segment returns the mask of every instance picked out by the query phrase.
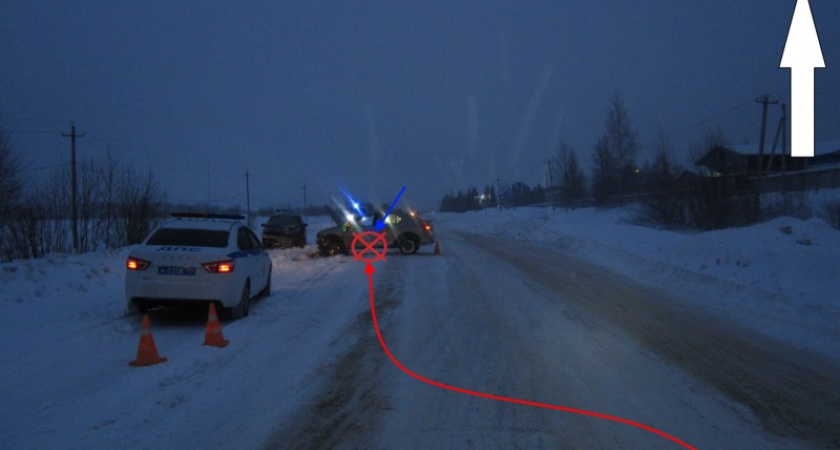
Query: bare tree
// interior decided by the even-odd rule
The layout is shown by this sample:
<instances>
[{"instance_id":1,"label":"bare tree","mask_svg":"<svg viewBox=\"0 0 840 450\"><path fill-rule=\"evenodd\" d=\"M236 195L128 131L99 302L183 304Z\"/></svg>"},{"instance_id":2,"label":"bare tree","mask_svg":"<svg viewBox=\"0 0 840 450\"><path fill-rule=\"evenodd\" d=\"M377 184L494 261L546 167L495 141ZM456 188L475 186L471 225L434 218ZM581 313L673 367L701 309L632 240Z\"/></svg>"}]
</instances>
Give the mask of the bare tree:
<instances>
[{"instance_id":1,"label":"bare tree","mask_svg":"<svg viewBox=\"0 0 840 450\"><path fill-rule=\"evenodd\" d=\"M22 180L20 176L21 162L14 152L10 137L6 131L2 119L2 115L0 115L0 226L9 220L11 213L16 205L23 186Z\"/></svg>"},{"instance_id":2,"label":"bare tree","mask_svg":"<svg viewBox=\"0 0 840 450\"><path fill-rule=\"evenodd\" d=\"M6 131L3 123L2 114L0 114L0 241L3 245L0 249L0 259L9 260L19 256L14 246L15 224L15 216L20 204L20 197L23 187L23 182L20 176L21 162L14 151L10 137Z\"/></svg>"},{"instance_id":3,"label":"bare tree","mask_svg":"<svg viewBox=\"0 0 840 450\"><path fill-rule=\"evenodd\" d=\"M165 202L165 197L151 171L144 176L139 175L130 169L125 169L123 176L123 182L119 188L119 204L120 222L119 233L122 239L122 245L131 245L141 242L157 224L162 215L163 206Z\"/></svg>"},{"instance_id":4,"label":"bare tree","mask_svg":"<svg viewBox=\"0 0 840 450\"><path fill-rule=\"evenodd\" d=\"M654 159L650 173L652 189L655 191L668 191L674 189L676 180L679 174L680 168L674 161L674 153L666 135L663 130L659 129L653 145L654 153Z\"/></svg>"},{"instance_id":5,"label":"bare tree","mask_svg":"<svg viewBox=\"0 0 840 450\"><path fill-rule=\"evenodd\" d=\"M116 248L122 245L117 231L118 209L118 191L119 165L109 152L105 160L96 165L98 185L97 194L98 214L92 228L101 245L107 248Z\"/></svg>"},{"instance_id":6,"label":"bare tree","mask_svg":"<svg viewBox=\"0 0 840 450\"><path fill-rule=\"evenodd\" d=\"M584 175L577 158L575 150L568 143L563 142L560 147L557 159L558 159L557 170L555 178L560 180L561 194L565 208L568 209L577 200L583 199L587 195Z\"/></svg>"},{"instance_id":7,"label":"bare tree","mask_svg":"<svg viewBox=\"0 0 840 450\"><path fill-rule=\"evenodd\" d=\"M606 133L610 153L615 162L618 196L620 197L630 190L629 188L633 185L631 176L636 173L635 158L639 150L638 133L633 127L622 94L616 94L613 98L606 125Z\"/></svg>"},{"instance_id":8,"label":"bare tree","mask_svg":"<svg viewBox=\"0 0 840 450\"><path fill-rule=\"evenodd\" d=\"M67 186L69 182L69 175L66 170L56 170L43 185L34 189L22 204L17 217L15 242L18 248L19 258L37 258L49 253L67 253L73 248L70 239L70 220L66 205L70 202Z\"/></svg>"},{"instance_id":9,"label":"bare tree","mask_svg":"<svg viewBox=\"0 0 840 450\"><path fill-rule=\"evenodd\" d=\"M595 146L593 157L593 167L592 194L597 204L606 204L610 198L617 194L617 183L616 162L610 152L609 138L605 135L599 139Z\"/></svg>"},{"instance_id":10,"label":"bare tree","mask_svg":"<svg viewBox=\"0 0 840 450\"><path fill-rule=\"evenodd\" d=\"M597 202L603 204L616 196L621 203L622 196L632 190L634 186L634 178L637 173L635 159L639 149L638 134L632 124L622 94L616 94L612 100L605 124L605 132L596 144L595 148L593 174L593 194Z\"/></svg>"},{"instance_id":11,"label":"bare tree","mask_svg":"<svg viewBox=\"0 0 840 450\"><path fill-rule=\"evenodd\" d=\"M673 152L667 138L662 130L660 129L653 145L655 153L653 164L645 171L647 178L647 182L650 193L643 201L641 206L642 220L659 224L669 228L685 228L688 224L688 218L684 192L680 191L677 184L680 168L674 164Z\"/></svg>"}]
</instances>

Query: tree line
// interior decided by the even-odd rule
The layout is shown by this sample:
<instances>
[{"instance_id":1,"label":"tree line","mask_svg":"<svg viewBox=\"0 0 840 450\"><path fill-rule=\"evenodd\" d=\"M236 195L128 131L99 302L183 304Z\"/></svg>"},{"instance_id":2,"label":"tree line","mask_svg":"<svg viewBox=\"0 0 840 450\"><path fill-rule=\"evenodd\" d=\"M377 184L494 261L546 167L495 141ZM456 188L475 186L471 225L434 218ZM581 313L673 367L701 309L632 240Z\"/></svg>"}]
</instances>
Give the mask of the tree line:
<instances>
[{"instance_id":1,"label":"tree line","mask_svg":"<svg viewBox=\"0 0 840 450\"><path fill-rule=\"evenodd\" d=\"M441 202L440 211L460 212L478 209L488 206L509 207L548 204L570 207L580 204L592 204L605 205L618 201L627 195L637 192L644 184L642 170L636 165L636 156L639 150L638 133L633 127L622 96L618 93L613 99L609 110L604 133L596 142L593 155L591 181L588 181L577 155L577 151L563 141L549 166L551 185L543 187L540 183L532 188L525 183L517 182L507 185L488 186L481 195L476 189L447 194ZM477 202L475 198L481 198L493 198L490 203Z\"/></svg>"},{"instance_id":2,"label":"tree line","mask_svg":"<svg viewBox=\"0 0 840 450\"><path fill-rule=\"evenodd\" d=\"M446 194L440 203L440 210L444 212L463 212L483 209L489 207L512 207L527 206L545 203L549 191L539 183L533 187L521 182L517 182L509 185L505 184L497 194L497 188L491 185L486 186L480 193L476 188L471 188L466 191L460 191Z\"/></svg>"},{"instance_id":3,"label":"tree line","mask_svg":"<svg viewBox=\"0 0 840 450\"><path fill-rule=\"evenodd\" d=\"M77 238L74 243L73 232L70 169L69 164L57 166L38 184L27 178L28 171L15 151L0 114L0 261L36 258L52 253L80 253L105 249L115 249L139 243L166 220L171 211L241 215L248 213L239 205L226 206L190 203L170 203L165 192L151 170L141 171L121 163L109 155L103 159L82 159L77 164L77 216L76 220ZM309 205L307 209L262 207L251 214L266 217L283 212L313 216L324 215L324 205Z\"/></svg>"},{"instance_id":4,"label":"tree line","mask_svg":"<svg viewBox=\"0 0 840 450\"><path fill-rule=\"evenodd\" d=\"M151 172L140 172L109 157L103 160L82 160L77 165L77 240L75 249L72 235L71 184L68 166L55 167L43 183L35 185L24 178L24 168L20 159L14 152L12 143L0 117L0 260L5 261L40 257L50 253L69 253L118 248L138 243L156 226L164 215L166 196Z\"/></svg>"},{"instance_id":5,"label":"tree line","mask_svg":"<svg viewBox=\"0 0 840 450\"><path fill-rule=\"evenodd\" d=\"M586 205L607 206L636 203L637 220L669 228L717 229L748 224L775 215L792 213L803 205L770 205L760 210L753 208L753 197L735 188L727 177L708 177L689 171L676 162L671 144L660 129L650 147L653 158L640 163L638 155L642 146L622 95L617 93L612 99L606 115L603 132L593 143L590 169L587 176L580 162L577 150L562 141L550 164L550 185L531 188L521 183L488 185L482 192L474 188L447 194L440 203L440 211L461 212L491 207L511 207L533 205L548 205L572 208ZM725 145L726 139L720 130L712 130L692 147L690 157L693 162L715 147Z\"/></svg>"}]
</instances>

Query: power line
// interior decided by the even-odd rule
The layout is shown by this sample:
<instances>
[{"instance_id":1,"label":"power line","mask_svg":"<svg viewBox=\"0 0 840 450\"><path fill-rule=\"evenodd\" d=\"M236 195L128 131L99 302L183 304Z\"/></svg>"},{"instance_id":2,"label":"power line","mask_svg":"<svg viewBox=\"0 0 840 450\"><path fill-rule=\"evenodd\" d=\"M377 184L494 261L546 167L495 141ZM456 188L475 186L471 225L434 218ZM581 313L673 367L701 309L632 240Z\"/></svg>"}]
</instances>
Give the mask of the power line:
<instances>
[{"instance_id":1,"label":"power line","mask_svg":"<svg viewBox=\"0 0 840 450\"><path fill-rule=\"evenodd\" d=\"M173 165L177 165L179 170L186 170L198 174L206 174L205 169L197 167L194 163L174 158L170 155L163 155L146 148L140 148L135 144L111 137L101 132L94 131L92 135L88 129L88 134L96 140L113 145L115 150L124 154L130 158L160 168L171 170ZM240 175L232 170L222 170L213 168L207 171L214 175L233 177Z\"/></svg>"},{"instance_id":2,"label":"power line","mask_svg":"<svg viewBox=\"0 0 840 450\"><path fill-rule=\"evenodd\" d=\"M746 106L752 104L753 100L751 99L723 111L707 118L698 121L685 127L686 130L700 126L708 123L718 119Z\"/></svg>"},{"instance_id":3,"label":"power line","mask_svg":"<svg viewBox=\"0 0 840 450\"><path fill-rule=\"evenodd\" d=\"M36 171L50 169L54 168L65 167L69 165L69 163L62 163L64 164L59 164L46 166L42 166L29 168L26 168L18 170L19 173L31 172Z\"/></svg>"},{"instance_id":4,"label":"power line","mask_svg":"<svg viewBox=\"0 0 840 450\"><path fill-rule=\"evenodd\" d=\"M170 168L174 164L181 166L188 170L194 170L193 165L183 161L167 156L159 155L147 150L141 150L134 145L106 136L96 132L93 134L88 133L93 140L100 142L105 143L108 151L114 150L123 154L136 161L158 166Z\"/></svg>"},{"instance_id":5,"label":"power line","mask_svg":"<svg viewBox=\"0 0 840 450\"><path fill-rule=\"evenodd\" d=\"M52 123L57 123L64 124L68 121L64 120L54 119L41 119L21 117L5 117L3 118L12 122L29 122Z\"/></svg>"},{"instance_id":6,"label":"power line","mask_svg":"<svg viewBox=\"0 0 840 450\"><path fill-rule=\"evenodd\" d=\"M25 134L50 134L57 135L61 133L58 131L37 130L19 129L7 129L8 133Z\"/></svg>"},{"instance_id":7,"label":"power line","mask_svg":"<svg viewBox=\"0 0 840 450\"><path fill-rule=\"evenodd\" d=\"M226 202L234 199L241 198L246 195L246 192L240 192L240 193L227 197L221 198L201 200L168 197L172 201L183 203L189 203L202 205L203 204L216 204Z\"/></svg>"}]
</instances>

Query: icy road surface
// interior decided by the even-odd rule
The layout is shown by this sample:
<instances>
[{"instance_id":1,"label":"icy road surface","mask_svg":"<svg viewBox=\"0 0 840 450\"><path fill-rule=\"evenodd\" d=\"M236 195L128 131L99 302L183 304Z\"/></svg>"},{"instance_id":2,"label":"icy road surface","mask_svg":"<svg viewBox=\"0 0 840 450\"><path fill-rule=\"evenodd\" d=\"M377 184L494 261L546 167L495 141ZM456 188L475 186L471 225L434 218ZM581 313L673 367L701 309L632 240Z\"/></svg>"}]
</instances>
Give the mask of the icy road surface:
<instances>
[{"instance_id":1,"label":"icy road surface","mask_svg":"<svg viewBox=\"0 0 840 450\"><path fill-rule=\"evenodd\" d=\"M164 309L152 313L152 328L159 352L168 362L153 367L131 368L140 332L139 319L123 317L123 264L127 251L60 257L0 265L0 419L0 449L171 449L194 448L243 449L681 449L678 445L644 430L600 419L465 396L423 384L394 367L382 352L372 327L365 265L350 258L310 258L304 250L274 251L273 294L255 304L248 319L223 323L224 336L232 343L224 349L203 347L204 313L177 315ZM435 258L429 246L410 258L391 251L374 276L377 312L385 340L398 360L420 375L461 388L618 416L662 430L701 450L780 449L835 449L840 447L840 370L836 361L788 346L729 322L692 299L693 292L672 293L651 287L655 280L634 281L543 246L460 232L443 221L437 225L444 255Z\"/></svg>"},{"instance_id":2,"label":"icy road surface","mask_svg":"<svg viewBox=\"0 0 840 450\"><path fill-rule=\"evenodd\" d=\"M439 382L476 391L583 409L626 418L660 429L700 449L789 449L834 448L840 441L837 379L840 375L836 366L731 327L727 323L679 305L668 295L584 263L538 247L475 235L447 234L446 254L438 259L425 253L415 258L391 257L375 273L377 310L385 340L396 357L411 370ZM646 431L590 417L497 402L441 390L406 376L383 356L370 325L370 316L364 313L344 335L351 348L331 366L323 389L278 430L264 448L569 449L674 449L682 447Z\"/></svg>"}]
</instances>

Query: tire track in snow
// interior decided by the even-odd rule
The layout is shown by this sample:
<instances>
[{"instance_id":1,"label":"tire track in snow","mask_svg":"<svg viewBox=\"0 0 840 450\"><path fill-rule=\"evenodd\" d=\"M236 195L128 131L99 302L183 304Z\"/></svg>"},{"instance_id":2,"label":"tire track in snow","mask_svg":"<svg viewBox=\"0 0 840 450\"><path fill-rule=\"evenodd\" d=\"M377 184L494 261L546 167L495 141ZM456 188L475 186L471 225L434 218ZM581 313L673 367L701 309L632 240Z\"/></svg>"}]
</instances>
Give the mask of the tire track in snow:
<instances>
[{"instance_id":1,"label":"tire track in snow","mask_svg":"<svg viewBox=\"0 0 840 450\"><path fill-rule=\"evenodd\" d=\"M819 356L791 348L735 326L724 318L709 316L707 312L690 309L672 295L643 286L633 281L572 257L532 245L465 233L458 233L467 241L515 265L544 285L560 293L580 308L593 312L627 333L647 348L703 380L733 400L747 406L759 419L766 430L776 435L800 439L830 448L840 448L840 368Z\"/></svg>"},{"instance_id":2,"label":"tire track in snow","mask_svg":"<svg viewBox=\"0 0 840 450\"><path fill-rule=\"evenodd\" d=\"M261 446L265 450L285 449L295 450L352 449L371 448L364 444L376 426L379 412L390 409L388 402L383 396L377 380L385 359L379 350L373 331L370 327L371 313L367 310L358 314L354 322L332 342L334 346L349 345L348 349L335 359L317 370L315 375L320 385L316 393L306 408L299 410ZM386 316L400 305L399 297L392 284L386 284L383 288L383 300L381 307ZM364 275L360 270L360 282Z\"/></svg>"}]
</instances>

